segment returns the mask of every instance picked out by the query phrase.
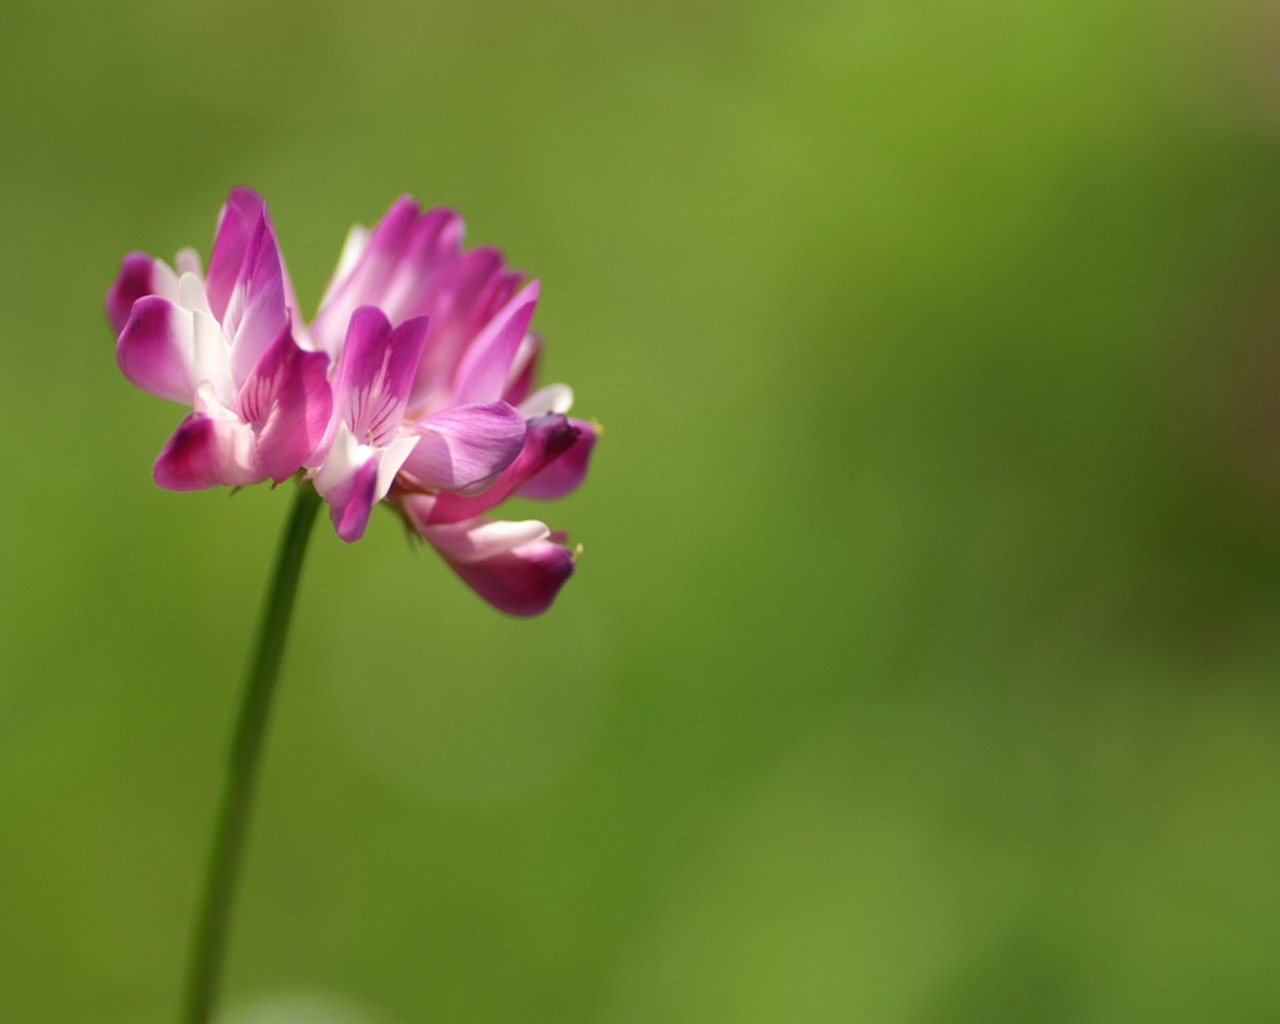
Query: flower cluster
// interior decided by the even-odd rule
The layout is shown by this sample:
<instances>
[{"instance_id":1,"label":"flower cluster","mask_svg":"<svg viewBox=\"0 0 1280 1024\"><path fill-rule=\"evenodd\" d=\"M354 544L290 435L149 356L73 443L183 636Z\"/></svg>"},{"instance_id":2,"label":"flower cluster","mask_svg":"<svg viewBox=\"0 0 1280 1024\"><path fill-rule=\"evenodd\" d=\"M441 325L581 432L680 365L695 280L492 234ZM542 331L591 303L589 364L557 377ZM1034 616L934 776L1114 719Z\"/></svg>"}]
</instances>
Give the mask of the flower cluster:
<instances>
[{"instance_id":1,"label":"flower cluster","mask_svg":"<svg viewBox=\"0 0 1280 1024\"><path fill-rule=\"evenodd\" d=\"M173 267L140 252L127 255L106 300L122 373L141 389L191 408L156 460L154 477L163 488L183 490L284 480L302 471L329 505L337 535L351 543L364 535L373 506L386 500L485 601L512 615L544 612L575 568L575 554L562 535L538 521L510 522L486 516L509 496L551 500L573 491L584 479L598 430L590 423L567 417L573 392L561 384L534 390L543 339L529 329L540 287L507 267L500 251L488 248L463 249L463 220L450 209L423 210L408 196L397 201L373 231L353 227L315 320L304 323L264 201L252 190L237 188L222 209L207 272L194 250L180 251Z\"/></svg>"}]
</instances>

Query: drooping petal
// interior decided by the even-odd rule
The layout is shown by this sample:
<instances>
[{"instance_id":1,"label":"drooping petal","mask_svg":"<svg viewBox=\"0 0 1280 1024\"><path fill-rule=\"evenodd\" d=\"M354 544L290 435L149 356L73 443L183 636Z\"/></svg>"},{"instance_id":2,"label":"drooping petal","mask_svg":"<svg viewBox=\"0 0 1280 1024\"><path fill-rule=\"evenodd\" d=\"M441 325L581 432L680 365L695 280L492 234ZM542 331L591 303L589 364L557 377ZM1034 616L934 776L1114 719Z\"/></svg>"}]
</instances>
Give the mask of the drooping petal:
<instances>
[{"instance_id":1,"label":"drooping petal","mask_svg":"<svg viewBox=\"0 0 1280 1024\"><path fill-rule=\"evenodd\" d=\"M263 473L279 483L297 471L319 445L330 421L333 399L327 378L328 358L324 353L302 351L286 327L264 354L245 381L236 399L235 412L257 433L257 457Z\"/></svg>"},{"instance_id":2,"label":"drooping petal","mask_svg":"<svg viewBox=\"0 0 1280 1024\"><path fill-rule=\"evenodd\" d=\"M119 274L106 295L106 311L114 331L119 334L128 322L134 304L138 299L155 293L155 261L145 253L133 252L125 256Z\"/></svg>"},{"instance_id":3,"label":"drooping petal","mask_svg":"<svg viewBox=\"0 0 1280 1024\"><path fill-rule=\"evenodd\" d=\"M431 508L430 517L432 523L456 522L476 516L496 506L519 490L534 476L572 447L578 439L580 429L561 414L549 414L529 421L524 445L520 453L489 488L479 495L469 497L448 493L440 495Z\"/></svg>"},{"instance_id":4,"label":"drooping petal","mask_svg":"<svg viewBox=\"0 0 1280 1024\"><path fill-rule=\"evenodd\" d=\"M554 500L569 495L582 484L588 472L591 455L599 435L598 427L583 420L570 419L569 424L578 430L577 437L567 449L531 475L516 493L519 497L540 500Z\"/></svg>"},{"instance_id":5,"label":"drooping petal","mask_svg":"<svg viewBox=\"0 0 1280 1024\"><path fill-rule=\"evenodd\" d=\"M206 384L198 395L197 409L185 418L163 449L154 467L153 475L157 484L169 490L186 491L225 485L242 486L259 482L265 477L257 470L252 429L229 411L218 407L212 400L211 389Z\"/></svg>"},{"instance_id":6,"label":"drooping petal","mask_svg":"<svg viewBox=\"0 0 1280 1024\"><path fill-rule=\"evenodd\" d=\"M550 538L551 532L547 525L537 520L509 521L476 517L460 522L427 527L423 535L429 538L445 558L451 562L462 564L487 560L515 548Z\"/></svg>"},{"instance_id":7,"label":"drooping petal","mask_svg":"<svg viewBox=\"0 0 1280 1024\"><path fill-rule=\"evenodd\" d=\"M564 538L551 532L545 524L536 521L508 522L477 518L454 523L425 527L422 534L438 551L458 576L480 596L500 611L517 616L533 616L546 611L575 569L576 557L574 552L560 543Z\"/></svg>"},{"instance_id":8,"label":"drooping petal","mask_svg":"<svg viewBox=\"0 0 1280 1024\"><path fill-rule=\"evenodd\" d=\"M120 333L117 345L117 359L122 372L132 383L151 394L185 404L191 403L197 380L193 379L194 327L191 313L156 295L146 295L133 302L131 314Z\"/></svg>"},{"instance_id":9,"label":"drooping petal","mask_svg":"<svg viewBox=\"0 0 1280 1024\"><path fill-rule=\"evenodd\" d=\"M418 484L427 488L473 494L491 484L520 453L525 443L526 421L515 408L503 402L452 407L431 415L415 424L413 429L421 435L416 447L404 464L403 471Z\"/></svg>"},{"instance_id":10,"label":"drooping petal","mask_svg":"<svg viewBox=\"0 0 1280 1024\"><path fill-rule=\"evenodd\" d=\"M484 328L469 347L458 368L454 386L453 400L457 404L498 400L503 396L510 378L512 364L534 313L539 293L539 282L533 281L505 305Z\"/></svg>"}]
</instances>

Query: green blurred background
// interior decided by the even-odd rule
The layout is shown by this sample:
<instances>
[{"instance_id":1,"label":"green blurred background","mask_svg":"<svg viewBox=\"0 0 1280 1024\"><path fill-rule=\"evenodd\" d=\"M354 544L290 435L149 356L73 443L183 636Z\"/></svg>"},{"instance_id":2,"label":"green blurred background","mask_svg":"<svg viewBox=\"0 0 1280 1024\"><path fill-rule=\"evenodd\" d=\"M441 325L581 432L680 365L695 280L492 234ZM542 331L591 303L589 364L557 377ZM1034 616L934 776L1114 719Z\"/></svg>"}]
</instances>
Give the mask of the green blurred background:
<instances>
[{"instance_id":1,"label":"green blurred background","mask_svg":"<svg viewBox=\"0 0 1280 1024\"><path fill-rule=\"evenodd\" d=\"M539 513L586 545L579 573L548 617L515 622L489 610L383 514L358 546L316 533L265 767L227 977L227 1022L576 1021L1280 1021L1280 13L1247 4L8 4L0 6L0 292L7 491L0 520L0 1022L171 1021L244 655L287 500L281 492L169 494L150 483L150 464L183 411L131 388L118 373L101 300L126 250L209 249L216 210L234 183L266 195L304 304L314 307L351 222L373 223L402 191L464 212L472 244L496 244L542 281L548 379L568 381L606 431L587 487Z\"/></svg>"}]
</instances>

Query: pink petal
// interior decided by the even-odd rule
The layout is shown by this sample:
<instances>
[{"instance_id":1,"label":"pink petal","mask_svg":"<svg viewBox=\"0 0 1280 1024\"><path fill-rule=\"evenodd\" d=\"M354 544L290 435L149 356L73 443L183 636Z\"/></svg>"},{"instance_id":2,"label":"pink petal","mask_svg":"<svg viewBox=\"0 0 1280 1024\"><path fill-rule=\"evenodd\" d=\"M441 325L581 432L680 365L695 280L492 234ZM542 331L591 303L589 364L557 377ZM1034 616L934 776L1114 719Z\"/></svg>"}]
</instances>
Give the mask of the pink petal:
<instances>
[{"instance_id":1,"label":"pink petal","mask_svg":"<svg viewBox=\"0 0 1280 1024\"><path fill-rule=\"evenodd\" d=\"M461 522L424 527L423 534L456 573L481 597L500 611L517 616L533 616L546 611L575 570L576 554L556 541L561 539L540 522L504 522L478 518Z\"/></svg>"},{"instance_id":2,"label":"pink petal","mask_svg":"<svg viewBox=\"0 0 1280 1024\"><path fill-rule=\"evenodd\" d=\"M114 331L118 334L124 329L135 302L144 296L153 294L155 290L154 260L143 252L133 252L125 256L119 275L109 290L106 299L106 310Z\"/></svg>"},{"instance_id":3,"label":"pink petal","mask_svg":"<svg viewBox=\"0 0 1280 1024\"><path fill-rule=\"evenodd\" d=\"M507 386L503 396L506 401L514 405L519 405L527 399L532 391L537 376L544 343L542 337L535 332L529 332L521 342L511 369Z\"/></svg>"},{"instance_id":4,"label":"pink petal","mask_svg":"<svg viewBox=\"0 0 1280 1024\"><path fill-rule=\"evenodd\" d=\"M416 317L392 330L386 316L375 307L365 306L356 310L352 317L333 384L336 419L345 422L361 443L384 447L396 435L402 423L413 377L425 342L428 325L426 318Z\"/></svg>"},{"instance_id":5,"label":"pink petal","mask_svg":"<svg viewBox=\"0 0 1280 1024\"><path fill-rule=\"evenodd\" d=\"M516 409L503 402L453 407L434 414L414 426L422 436L403 467L403 472L424 487L459 492L473 492L486 488L520 454L525 442L526 422Z\"/></svg>"},{"instance_id":6,"label":"pink petal","mask_svg":"<svg viewBox=\"0 0 1280 1024\"><path fill-rule=\"evenodd\" d=\"M331 446L313 479L317 492L331 505L334 524L343 540L351 542L359 539L366 528L372 507L386 496L399 469L418 440L414 437L398 437L386 448L380 449L361 444L343 421L339 426Z\"/></svg>"},{"instance_id":7,"label":"pink petal","mask_svg":"<svg viewBox=\"0 0 1280 1024\"><path fill-rule=\"evenodd\" d=\"M543 523L535 520L517 521L495 520L482 517L475 517L468 520L448 524L428 525L422 532L450 563L463 564L487 560L519 547L549 538L552 531Z\"/></svg>"},{"instance_id":8,"label":"pink petal","mask_svg":"<svg viewBox=\"0 0 1280 1024\"><path fill-rule=\"evenodd\" d=\"M336 352L351 316L359 306L374 305L382 309L394 326L411 317L430 313L423 300L443 272L459 257L463 228L462 219L453 211L440 209L424 212L412 198L406 195L395 202L376 228L366 237L358 255L328 289L323 306L311 329L319 347Z\"/></svg>"},{"instance_id":9,"label":"pink petal","mask_svg":"<svg viewBox=\"0 0 1280 1024\"><path fill-rule=\"evenodd\" d=\"M353 543L362 537L367 527L373 506L376 502L378 459L369 459L340 481L323 496L331 506L331 516L336 532L343 541Z\"/></svg>"},{"instance_id":10,"label":"pink petal","mask_svg":"<svg viewBox=\"0 0 1280 1024\"><path fill-rule=\"evenodd\" d=\"M235 382L240 384L280 333L296 318L301 326L296 299L279 251L274 228L262 198L247 187L232 190L221 214L205 286L210 310L221 326L232 347L231 371Z\"/></svg>"},{"instance_id":11,"label":"pink petal","mask_svg":"<svg viewBox=\"0 0 1280 1024\"><path fill-rule=\"evenodd\" d=\"M445 271L430 292L424 297L422 311L431 316L432 326L423 360L418 373L411 402L415 406L433 403L442 396L452 398L447 392L467 348L484 327L513 296L524 278L521 273L507 270L501 251L488 247L481 247L464 253Z\"/></svg>"},{"instance_id":12,"label":"pink petal","mask_svg":"<svg viewBox=\"0 0 1280 1024\"><path fill-rule=\"evenodd\" d=\"M260 228L261 232L243 280L233 293L223 327L232 345L232 371L236 381L242 381L281 332L290 329L291 317L285 302L282 267L275 242L268 232L264 221Z\"/></svg>"},{"instance_id":13,"label":"pink petal","mask_svg":"<svg viewBox=\"0 0 1280 1024\"><path fill-rule=\"evenodd\" d=\"M539 283L534 280L500 310L467 349L456 374L453 400L455 404L496 400L502 397L510 379L512 365L534 312L539 294Z\"/></svg>"},{"instance_id":14,"label":"pink petal","mask_svg":"<svg viewBox=\"0 0 1280 1024\"><path fill-rule=\"evenodd\" d=\"M588 472L591 455L599 435L596 426L585 421L573 419L568 422L579 431L577 437L567 449L531 476L518 490L518 497L542 500L554 500L570 494L580 486Z\"/></svg>"},{"instance_id":15,"label":"pink petal","mask_svg":"<svg viewBox=\"0 0 1280 1024\"><path fill-rule=\"evenodd\" d=\"M427 297L436 286L440 276L459 260L464 229L462 218L453 210L436 209L420 214L406 245L397 255L393 271L385 278L378 303L394 324L415 315L430 315L430 310L424 304Z\"/></svg>"},{"instance_id":16,"label":"pink petal","mask_svg":"<svg viewBox=\"0 0 1280 1024\"><path fill-rule=\"evenodd\" d=\"M220 214L206 280L206 287L211 310L215 317L222 323L234 289L241 282L246 262L257 231L265 215L265 201L257 194L248 188L237 188L232 190Z\"/></svg>"},{"instance_id":17,"label":"pink petal","mask_svg":"<svg viewBox=\"0 0 1280 1024\"><path fill-rule=\"evenodd\" d=\"M242 382L267 349L282 332L290 328L290 315L285 303L282 268L278 251L264 219L259 224L240 279L233 291L223 321L224 332L231 342L232 372L236 382Z\"/></svg>"},{"instance_id":18,"label":"pink petal","mask_svg":"<svg viewBox=\"0 0 1280 1024\"><path fill-rule=\"evenodd\" d=\"M132 311L120 335L117 346L117 361L124 375L137 386L152 394L185 404L190 403L196 382L192 378L191 365L194 342L192 315L158 296L148 294L132 304Z\"/></svg>"},{"instance_id":19,"label":"pink petal","mask_svg":"<svg viewBox=\"0 0 1280 1024\"><path fill-rule=\"evenodd\" d=\"M467 497L448 493L440 495L431 508L430 519L433 524L455 522L476 516L496 506L521 488L535 475L572 447L579 437L579 428L571 423L562 414L548 414L529 421L524 445L519 455L502 473L492 486L477 496Z\"/></svg>"},{"instance_id":20,"label":"pink petal","mask_svg":"<svg viewBox=\"0 0 1280 1024\"><path fill-rule=\"evenodd\" d=\"M224 485L241 486L259 482L264 477L253 469L253 441L250 429L233 418L213 416L197 411L187 416L161 452L153 471L155 483L169 490L188 491Z\"/></svg>"},{"instance_id":21,"label":"pink petal","mask_svg":"<svg viewBox=\"0 0 1280 1024\"><path fill-rule=\"evenodd\" d=\"M263 474L279 482L296 473L320 443L331 417L333 399L327 378L328 358L324 353L305 351L299 348L286 327L263 355L246 380L237 397L235 411L257 433L257 456Z\"/></svg>"}]
</instances>

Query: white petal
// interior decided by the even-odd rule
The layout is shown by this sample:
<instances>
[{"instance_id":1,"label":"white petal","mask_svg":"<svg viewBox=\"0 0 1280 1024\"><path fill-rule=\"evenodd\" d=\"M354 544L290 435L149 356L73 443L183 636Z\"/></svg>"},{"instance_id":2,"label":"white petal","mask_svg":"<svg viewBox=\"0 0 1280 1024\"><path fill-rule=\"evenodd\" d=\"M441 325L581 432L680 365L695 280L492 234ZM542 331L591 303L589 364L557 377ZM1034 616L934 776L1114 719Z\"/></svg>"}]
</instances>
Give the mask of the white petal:
<instances>
[{"instance_id":1,"label":"white petal","mask_svg":"<svg viewBox=\"0 0 1280 1024\"><path fill-rule=\"evenodd\" d=\"M201 259L197 251L191 248L184 248L177 253L175 264L176 268L180 274L192 274L199 278L203 278Z\"/></svg>"},{"instance_id":2,"label":"white petal","mask_svg":"<svg viewBox=\"0 0 1280 1024\"><path fill-rule=\"evenodd\" d=\"M212 316L211 308L208 300L204 282L197 274L189 272L183 272L178 280L180 303L183 307L194 312L200 312Z\"/></svg>"},{"instance_id":3,"label":"white petal","mask_svg":"<svg viewBox=\"0 0 1280 1024\"><path fill-rule=\"evenodd\" d=\"M381 451L374 499L375 503L385 498L396 475L419 442L418 436L402 436L392 441L386 448Z\"/></svg>"},{"instance_id":4,"label":"white petal","mask_svg":"<svg viewBox=\"0 0 1280 1024\"><path fill-rule=\"evenodd\" d=\"M553 384L542 388L527 397L517 408L527 418L532 418L549 413L567 413L572 406L574 397L571 387L565 384Z\"/></svg>"},{"instance_id":5,"label":"white petal","mask_svg":"<svg viewBox=\"0 0 1280 1024\"><path fill-rule=\"evenodd\" d=\"M451 559L463 563L483 560L524 545L548 538L552 533L547 525L536 520L520 521L486 520L480 516L458 522L430 526L425 529L429 540Z\"/></svg>"},{"instance_id":6,"label":"white petal","mask_svg":"<svg viewBox=\"0 0 1280 1024\"><path fill-rule=\"evenodd\" d=\"M315 475L314 482L317 492L324 496L334 487L348 477L367 461L372 454L372 450L359 443L344 421L339 425L331 447L322 465Z\"/></svg>"},{"instance_id":7,"label":"white petal","mask_svg":"<svg viewBox=\"0 0 1280 1024\"><path fill-rule=\"evenodd\" d=\"M153 285L154 293L177 305L181 305L181 297L178 277L170 267L163 260L155 259L153 263L154 274Z\"/></svg>"},{"instance_id":8,"label":"white petal","mask_svg":"<svg viewBox=\"0 0 1280 1024\"><path fill-rule=\"evenodd\" d=\"M237 389L232 378L229 349L220 324L208 313L195 310L192 314L194 326L192 358L191 356L192 376L196 382L207 381L214 387L220 401L230 407L233 403Z\"/></svg>"},{"instance_id":9,"label":"white petal","mask_svg":"<svg viewBox=\"0 0 1280 1024\"><path fill-rule=\"evenodd\" d=\"M193 404L195 411L202 413L218 421L218 434L222 439L223 453L229 461L225 468L227 483L237 487L258 482L263 478L258 470L256 454L256 438L251 427L239 419L234 411L221 402L212 385L206 382L197 387Z\"/></svg>"}]
</instances>

